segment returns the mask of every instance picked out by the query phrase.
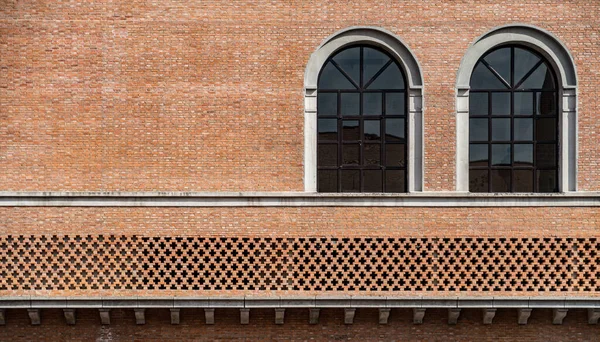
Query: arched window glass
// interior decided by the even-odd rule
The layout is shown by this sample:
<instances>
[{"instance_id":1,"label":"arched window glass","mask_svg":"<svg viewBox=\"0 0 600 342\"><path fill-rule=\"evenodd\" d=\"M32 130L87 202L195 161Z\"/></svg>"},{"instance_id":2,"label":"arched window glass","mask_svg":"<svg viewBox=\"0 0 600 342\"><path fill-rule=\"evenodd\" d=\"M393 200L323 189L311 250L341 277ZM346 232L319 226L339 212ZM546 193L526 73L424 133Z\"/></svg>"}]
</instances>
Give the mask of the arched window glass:
<instances>
[{"instance_id":1,"label":"arched window glass","mask_svg":"<svg viewBox=\"0 0 600 342\"><path fill-rule=\"evenodd\" d=\"M558 192L558 106L556 77L549 63L539 54L525 47L516 45L497 48L485 54L474 67L470 83L469 109L469 187L471 192Z\"/></svg>"},{"instance_id":2,"label":"arched window glass","mask_svg":"<svg viewBox=\"0 0 600 342\"><path fill-rule=\"evenodd\" d=\"M383 50L370 46L352 46L339 51L329 58L321 70L318 81L317 115L318 119L317 158L317 187L319 192L406 192L407 126L406 121L407 105L404 74L398 62Z\"/></svg>"}]
</instances>

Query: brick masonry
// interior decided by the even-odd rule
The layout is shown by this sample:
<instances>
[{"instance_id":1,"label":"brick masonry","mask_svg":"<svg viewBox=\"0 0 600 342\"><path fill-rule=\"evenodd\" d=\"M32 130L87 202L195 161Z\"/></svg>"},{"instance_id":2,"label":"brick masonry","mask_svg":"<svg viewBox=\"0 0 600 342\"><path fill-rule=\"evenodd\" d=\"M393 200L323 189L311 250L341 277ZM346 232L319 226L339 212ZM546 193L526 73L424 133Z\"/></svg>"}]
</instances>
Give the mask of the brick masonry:
<instances>
[{"instance_id":1,"label":"brick masonry","mask_svg":"<svg viewBox=\"0 0 600 342\"><path fill-rule=\"evenodd\" d=\"M382 27L401 37L421 64L425 85L425 191L454 190L455 142L455 77L461 59L470 43L496 26L514 23L530 24L547 30L560 39L573 54L579 77L579 190L600 190L597 135L600 124L598 117L598 20L600 8L594 1L573 1L497 1L478 3L472 1L362 2L354 4L330 2L290 3L281 1L255 2L198 1L182 3L170 1L75 4L66 1L33 3L5 1L0 9L0 64L1 140L0 158L5 170L0 185L1 190L96 190L233 191L254 190L299 191L303 189L303 75L309 56L325 38L341 29L357 25Z\"/></svg>"},{"instance_id":2,"label":"brick masonry","mask_svg":"<svg viewBox=\"0 0 600 342\"><path fill-rule=\"evenodd\" d=\"M241 325L239 310L231 309L215 309L215 325L205 325L203 310L197 309L182 309L180 313L181 320L179 325L170 325L170 314L168 309L146 309L146 325L137 325L133 310L111 309L111 325L101 326L98 311L94 309L77 310L77 325L67 326L61 310L53 309L43 310L41 314L42 325L32 327L26 310L22 309L8 310L6 324L0 328L0 340L28 341L34 337L41 341L138 340L183 340L223 340L278 341L309 340L322 341L345 340L377 340L382 341L401 340L454 341L473 340L474 335L480 341L517 340L544 341L597 341L599 326L587 324L585 310L570 310L562 325L551 325L552 310L546 309L533 310L527 325L517 325L517 311L512 309L498 309L492 325L483 325L481 309L463 309L456 325L448 326L446 309L427 309L422 325L413 325L411 309L392 309L387 326L377 324L378 314L375 309L357 309L353 325L344 325L344 309L321 309L318 325L308 325L308 309L286 309L284 325L275 325L275 313L273 309L251 309L249 325Z\"/></svg>"},{"instance_id":3,"label":"brick masonry","mask_svg":"<svg viewBox=\"0 0 600 342\"><path fill-rule=\"evenodd\" d=\"M509 24L530 24L554 34L572 53L578 74L578 190L600 192L599 97L600 72L599 41L600 5L590 0L474 1L359 2L333 1L157 1L30 2L2 0L0 6L0 191L303 191L304 102L303 81L307 60L325 38L352 25L384 28L401 38L419 60L424 80L424 191L453 191L455 187L455 77L462 57L473 40L497 26ZM528 208L347 208L337 207L267 208L161 208L1 207L0 212L0 239L11 237L93 236L293 239L322 238L466 239L471 238L536 239L599 239L600 213L596 207ZM201 325L202 311L182 309L180 326L169 325L169 310L147 310L145 326L136 326L133 310L115 310L111 327L102 327L96 310L79 310L75 326L66 326L61 310L42 310L42 326L30 326L26 310L7 310L6 327L0 327L0 339L75 340L83 336L101 339L225 339L382 339L466 340L471 339L594 340L599 327L587 324L584 310L570 310L562 326L551 325L551 310L534 310L527 326L516 326L516 311L498 310L492 326L483 326L479 310L464 310L458 325L449 327L445 310L428 310L423 326L413 325L410 310L392 310L388 327L377 325L377 311L358 308L353 326L343 325L343 310L323 309L320 327L308 326L306 310L286 310L285 325L275 326L273 310L252 310L248 327L239 324L239 311L216 310L214 326ZM64 296L169 295L170 291L71 290L26 290L21 288L0 294Z\"/></svg>"}]
</instances>

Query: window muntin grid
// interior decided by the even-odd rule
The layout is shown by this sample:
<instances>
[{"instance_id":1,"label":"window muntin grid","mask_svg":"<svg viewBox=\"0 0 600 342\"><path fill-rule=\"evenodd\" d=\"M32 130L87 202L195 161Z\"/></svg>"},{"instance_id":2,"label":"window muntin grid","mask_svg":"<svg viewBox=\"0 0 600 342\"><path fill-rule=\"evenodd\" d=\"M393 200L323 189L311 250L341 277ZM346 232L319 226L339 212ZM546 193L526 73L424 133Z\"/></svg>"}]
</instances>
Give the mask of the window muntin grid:
<instances>
[{"instance_id":1,"label":"window muntin grid","mask_svg":"<svg viewBox=\"0 0 600 342\"><path fill-rule=\"evenodd\" d=\"M469 134L469 187L471 192L558 192L558 106L556 78L548 62L536 52L521 46L504 46L490 51L479 60L475 67L471 78Z\"/></svg>"},{"instance_id":2,"label":"window muntin grid","mask_svg":"<svg viewBox=\"0 0 600 342\"><path fill-rule=\"evenodd\" d=\"M345 48L329 58L320 73L318 84L317 113L318 118L317 129L317 188L319 192L405 192L407 179L407 93L405 87L405 76L398 62L383 50L370 46L361 45Z\"/></svg>"}]
</instances>

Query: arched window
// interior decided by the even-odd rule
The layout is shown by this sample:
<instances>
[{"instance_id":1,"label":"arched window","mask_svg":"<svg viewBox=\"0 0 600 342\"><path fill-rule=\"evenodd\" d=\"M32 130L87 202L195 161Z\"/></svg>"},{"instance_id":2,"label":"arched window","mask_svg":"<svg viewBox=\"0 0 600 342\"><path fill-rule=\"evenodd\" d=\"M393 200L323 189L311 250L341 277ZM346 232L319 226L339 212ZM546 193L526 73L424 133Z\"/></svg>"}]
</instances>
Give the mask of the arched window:
<instances>
[{"instance_id":1,"label":"arched window","mask_svg":"<svg viewBox=\"0 0 600 342\"><path fill-rule=\"evenodd\" d=\"M482 35L471 44L463 57L457 74L456 93L456 125L457 129L456 150L456 190L463 192L562 192L577 191L577 73L573 58L564 44L549 32L532 26L519 24L498 27Z\"/></svg>"},{"instance_id":2,"label":"arched window","mask_svg":"<svg viewBox=\"0 0 600 342\"><path fill-rule=\"evenodd\" d=\"M558 106L556 77L550 64L538 53L524 46L511 45L498 47L488 52L479 59L471 75L469 105L469 191L474 192L558 192Z\"/></svg>"},{"instance_id":3,"label":"arched window","mask_svg":"<svg viewBox=\"0 0 600 342\"><path fill-rule=\"evenodd\" d=\"M317 188L319 192L405 192L407 188L407 96L404 74L398 62L384 50L368 45L354 45L335 52L325 63L319 75L317 90Z\"/></svg>"}]
</instances>

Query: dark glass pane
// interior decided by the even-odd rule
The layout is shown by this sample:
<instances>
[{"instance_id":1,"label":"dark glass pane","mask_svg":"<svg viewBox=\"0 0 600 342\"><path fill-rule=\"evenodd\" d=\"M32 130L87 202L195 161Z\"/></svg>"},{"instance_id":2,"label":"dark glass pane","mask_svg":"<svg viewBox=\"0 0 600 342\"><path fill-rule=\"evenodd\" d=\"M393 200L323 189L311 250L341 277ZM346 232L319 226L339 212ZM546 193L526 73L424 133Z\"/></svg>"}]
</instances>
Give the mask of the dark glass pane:
<instances>
[{"instance_id":1,"label":"dark glass pane","mask_svg":"<svg viewBox=\"0 0 600 342\"><path fill-rule=\"evenodd\" d=\"M492 166L509 166L511 162L511 144L492 144Z\"/></svg>"},{"instance_id":2,"label":"dark glass pane","mask_svg":"<svg viewBox=\"0 0 600 342\"><path fill-rule=\"evenodd\" d=\"M545 64L541 64L531 75L527 77L525 81L519 86L519 89L554 89L554 79L552 74Z\"/></svg>"},{"instance_id":3,"label":"dark glass pane","mask_svg":"<svg viewBox=\"0 0 600 342\"><path fill-rule=\"evenodd\" d=\"M318 170L318 192L337 192L337 170Z\"/></svg>"},{"instance_id":4,"label":"dark glass pane","mask_svg":"<svg viewBox=\"0 0 600 342\"><path fill-rule=\"evenodd\" d=\"M343 120L342 127L343 131L343 135L342 137L344 141L355 141L359 140L360 134L359 121L357 120Z\"/></svg>"},{"instance_id":5,"label":"dark glass pane","mask_svg":"<svg viewBox=\"0 0 600 342\"><path fill-rule=\"evenodd\" d=\"M393 167L403 167L406 165L405 148L405 144L386 144L385 146L386 162L386 166Z\"/></svg>"},{"instance_id":6,"label":"dark glass pane","mask_svg":"<svg viewBox=\"0 0 600 342\"><path fill-rule=\"evenodd\" d=\"M342 116L349 115L359 115L360 103L360 93L341 93L341 106L340 111Z\"/></svg>"},{"instance_id":7,"label":"dark glass pane","mask_svg":"<svg viewBox=\"0 0 600 342\"><path fill-rule=\"evenodd\" d=\"M373 77L390 59L386 55L379 51L371 48L365 47L363 53L363 71L364 69L363 78L363 85L370 81Z\"/></svg>"},{"instance_id":8,"label":"dark glass pane","mask_svg":"<svg viewBox=\"0 0 600 342\"><path fill-rule=\"evenodd\" d=\"M484 59L509 85L510 83L510 70L511 48L503 48L496 50L486 56Z\"/></svg>"},{"instance_id":9,"label":"dark glass pane","mask_svg":"<svg viewBox=\"0 0 600 342\"><path fill-rule=\"evenodd\" d=\"M356 144L344 144L342 147L342 164L347 165L359 165L360 163L360 145Z\"/></svg>"},{"instance_id":10,"label":"dark glass pane","mask_svg":"<svg viewBox=\"0 0 600 342\"><path fill-rule=\"evenodd\" d=\"M491 192L510 192L511 178L511 170L491 170Z\"/></svg>"},{"instance_id":11,"label":"dark glass pane","mask_svg":"<svg viewBox=\"0 0 600 342\"><path fill-rule=\"evenodd\" d=\"M509 141L511 138L511 130L510 123L511 125L511 120L507 118L501 119L492 119L492 141Z\"/></svg>"},{"instance_id":12,"label":"dark glass pane","mask_svg":"<svg viewBox=\"0 0 600 342\"><path fill-rule=\"evenodd\" d=\"M470 122L469 129L469 136L471 142L476 141L488 141L488 119L480 118L472 118L468 121Z\"/></svg>"},{"instance_id":13,"label":"dark glass pane","mask_svg":"<svg viewBox=\"0 0 600 342\"><path fill-rule=\"evenodd\" d=\"M536 179L539 192L557 192L558 190L556 172L555 170L538 170Z\"/></svg>"},{"instance_id":14,"label":"dark glass pane","mask_svg":"<svg viewBox=\"0 0 600 342\"><path fill-rule=\"evenodd\" d=\"M514 144L514 166L533 166L533 144Z\"/></svg>"},{"instance_id":15,"label":"dark glass pane","mask_svg":"<svg viewBox=\"0 0 600 342\"><path fill-rule=\"evenodd\" d=\"M364 158L364 164L367 165L381 165L381 145L379 144L365 144L364 146L363 144Z\"/></svg>"},{"instance_id":16,"label":"dark glass pane","mask_svg":"<svg viewBox=\"0 0 600 342\"><path fill-rule=\"evenodd\" d=\"M555 141L556 139L557 126L555 118L545 118L541 119L536 119L536 140L541 141Z\"/></svg>"},{"instance_id":17,"label":"dark glass pane","mask_svg":"<svg viewBox=\"0 0 600 342\"><path fill-rule=\"evenodd\" d=\"M382 93L363 93L363 115L382 115Z\"/></svg>"},{"instance_id":18,"label":"dark glass pane","mask_svg":"<svg viewBox=\"0 0 600 342\"><path fill-rule=\"evenodd\" d=\"M513 178L514 186L514 192L533 192L534 190L533 184L534 186L533 170L515 170Z\"/></svg>"},{"instance_id":19,"label":"dark glass pane","mask_svg":"<svg viewBox=\"0 0 600 342\"><path fill-rule=\"evenodd\" d=\"M405 135L404 136L405 124L405 119L386 119L386 135L385 137L386 141L404 141Z\"/></svg>"},{"instance_id":20,"label":"dark glass pane","mask_svg":"<svg viewBox=\"0 0 600 342\"><path fill-rule=\"evenodd\" d=\"M519 48L515 48L514 63L514 77L513 86L519 83L524 76L531 70L540 59L536 56L530 52L524 49Z\"/></svg>"},{"instance_id":21,"label":"dark glass pane","mask_svg":"<svg viewBox=\"0 0 600 342\"><path fill-rule=\"evenodd\" d=\"M328 140L337 141L338 137L337 132L337 119L318 119L318 140Z\"/></svg>"},{"instance_id":22,"label":"dark glass pane","mask_svg":"<svg viewBox=\"0 0 600 342\"><path fill-rule=\"evenodd\" d=\"M360 170L341 170L341 182L342 192L360 192Z\"/></svg>"},{"instance_id":23,"label":"dark glass pane","mask_svg":"<svg viewBox=\"0 0 600 342\"><path fill-rule=\"evenodd\" d=\"M536 163L537 167L542 168L554 168L557 166L556 161L556 144L536 144Z\"/></svg>"},{"instance_id":24,"label":"dark glass pane","mask_svg":"<svg viewBox=\"0 0 600 342\"><path fill-rule=\"evenodd\" d=\"M405 93L386 93L386 115L405 115Z\"/></svg>"},{"instance_id":25,"label":"dark glass pane","mask_svg":"<svg viewBox=\"0 0 600 342\"><path fill-rule=\"evenodd\" d=\"M499 78L494 75L483 63L479 62L475 67L472 74L470 83L471 89L476 90L486 90L507 89L507 87L501 82Z\"/></svg>"},{"instance_id":26,"label":"dark glass pane","mask_svg":"<svg viewBox=\"0 0 600 342\"><path fill-rule=\"evenodd\" d=\"M536 114L546 116L552 116L556 115L556 94L553 92L542 92L540 93L536 93L536 104L537 102L536 110Z\"/></svg>"},{"instance_id":27,"label":"dark glass pane","mask_svg":"<svg viewBox=\"0 0 600 342\"><path fill-rule=\"evenodd\" d=\"M344 50L338 53L333 59L341 68L345 72L351 77L356 84L359 84L360 80L360 49L361 48L357 47Z\"/></svg>"},{"instance_id":28,"label":"dark glass pane","mask_svg":"<svg viewBox=\"0 0 600 342\"><path fill-rule=\"evenodd\" d=\"M469 151L469 156L470 166L488 166L488 144L470 144Z\"/></svg>"},{"instance_id":29,"label":"dark glass pane","mask_svg":"<svg viewBox=\"0 0 600 342\"><path fill-rule=\"evenodd\" d=\"M514 115L533 115L533 93L529 92L516 92L513 99L514 101Z\"/></svg>"},{"instance_id":30,"label":"dark glass pane","mask_svg":"<svg viewBox=\"0 0 600 342\"><path fill-rule=\"evenodd\" d=\"M318 102L317 107L319 115L337 115L337 93L318 93Z\"/></svg>"},{"instance_id":31,"label":"dark glass pane","mask_svg":"<svg viewBox=\"0 0 600 342\"><path fill-rule=\"evenodd\" d=\"M378 89L404 89L404 79L402 74L397 64L396 63L392 63L378 76L375 79L367 88L371 90Z\"/></svg>"},{"instance_id":32,"label":"dark glass pane","mask_svg":"<svg viewBox=\"0 0 600 342\"><path fill-rule=\"evenodd\" d=\"M483 93L471 92L469 99L469 111L470 115L488 115L488 109L489 111L488 102L488 93Z\"/></svg>"},{"instance_id":33,"label":"dark glass pane","mask_svg":"<svg viewBox=\"0 0 600 342\"><path fill-rule=\"evenodd\" d=\"M364 120L364 140L378 140L381 138L380 121L378 120Z\"/></svg>"},{"instance_id":34,"label":"dark glass pane","mask_svg":"<svg viewBox=\"0 0 600 342\"><path fill-rule=\"evenodd\" d=\"M338 154L338 144L318 144L318 167L327 166L337 166L338 164L337 158Z\"/></svg>"},{"instance_id":35,"label":"dark glass pane","mask_svg":"<svg viewBox=\"0 0 600 342\"><path fill-rule=\"evenodd\" d=\"M514 140L525 140L529 141L533 140L533 119L527 118L515 118L514 121Z\"/></svg>"},{"instance_id":36,"label":"dark glass pane","mask_svg":"<svg viewBox=\"0 0 600 342\"><path fill-rule=\"evenodd\" d=\"M385 173L386 188L386 192L405 192L405 170L386 170Z\"/></svg>"},{"instance_id":37,"label":"dark glass pane","mask_svg":"<svg viewBox=\"0 0 600 342\"><path fill-rule=\"evenodd\" d=\"M364 170L364 179L363 177L364 185L364 192L382 192L382 178L383 172L380 170Z\"/></svg>"},{"instance_id":38,"label":"dark glass pane","mask_svg":"<svg viewBox=\"0 0 600 342\"><path fill-rule=\"evenodd\" d=\"M489 182L488 175L488 170L469 170L469 192L488 192L488 186Z\"/></svg>"},{"instance_id":39,"label":"dark glass pane","mask_svg":"<svg viewBox=\"0 0 600 342\"><path fill-rule=\"evenodd\" d=\"M502 93L492 93L492 115L510 115L510 98L511 94L507 92Z\"/></svg>"},{"instance_id":40,"label":"dark glass pane","mask_svg":"<svg viewBox=\"0 0 600 342\"><path fill-rule=\"evenodd\" d=\"M328 62L323 69L319 77L318 88L321 89L356 89L348 79L330 62Z\"/></svg>"}]
</instances>

